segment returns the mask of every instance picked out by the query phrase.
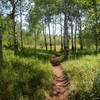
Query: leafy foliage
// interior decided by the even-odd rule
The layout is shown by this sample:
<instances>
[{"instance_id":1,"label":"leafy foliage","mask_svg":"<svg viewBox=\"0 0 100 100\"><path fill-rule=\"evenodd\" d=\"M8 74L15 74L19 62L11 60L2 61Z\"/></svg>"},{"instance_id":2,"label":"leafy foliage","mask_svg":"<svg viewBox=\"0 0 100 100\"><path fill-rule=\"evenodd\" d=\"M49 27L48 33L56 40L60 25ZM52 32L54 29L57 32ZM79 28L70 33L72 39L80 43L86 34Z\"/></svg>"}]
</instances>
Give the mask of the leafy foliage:
<instances>
[{"instance_id":1,"label":"leafy foliage","mask_svg":"<svg viewBox=\"0 0 100 100\"><path fill-rule=\"evenodd\" d=\"M4 65L0 71L0 99L8 99L13 100L14 98L18 100L23 97L24 99L27 98L30 100L30 99L34 98L34 100L38 100L42 99L44 100L45 96L47 95L47 91L52 82L52 73L51 68L49 63L45 63L45 64L37 59L38 60L35 60L31 58L22 57L18 56L14 56L11 51L8 51L6 50L4 51L6 56L5 57L5 61Z\"/></svg>"},{"instance_id":2,"label":"leafy foliage","mask_svg":"<svg viewBox=\"0 0 100 100\"><path fill-rule=\"evenodd\" d=\"M96 56L93 55L84 57L77 60L75 60L67 61L67 62L62 64L65 70L65 73L69 73L68 74L70 78L70 92L71 98L75 97L76 99L77 100L91 100L96 97L99 98L100 94L99 96L100 91L99 89L100 85L99 83L100 79L99 76L100 72L99 67L100 69L100 64L99 57L100 59L100 54L99 54ZM97 94L98 96L96 96Z\"/></svg>"}]
</instances>

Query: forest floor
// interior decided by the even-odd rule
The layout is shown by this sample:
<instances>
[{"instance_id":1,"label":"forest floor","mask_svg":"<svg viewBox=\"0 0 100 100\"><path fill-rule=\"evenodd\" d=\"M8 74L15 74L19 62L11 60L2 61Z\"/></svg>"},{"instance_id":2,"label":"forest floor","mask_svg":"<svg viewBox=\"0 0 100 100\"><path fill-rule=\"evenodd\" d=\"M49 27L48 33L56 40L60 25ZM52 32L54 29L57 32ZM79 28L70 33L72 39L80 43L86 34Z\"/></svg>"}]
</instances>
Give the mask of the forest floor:
<instances>
[{"instance_id":1,"label":"forest floor","mask_svg":"<svg viewBox=\"0 0 100 100\"><path fill-rule=\"evenodd\" d=\"M53 81L53 83L50 89L49 94L49 96L45 99L48 100L68 100L68 80L65 79L64 71L57 59L57 57L54 57L51 62L53 66L52 70L53 69L54 76Z\"/></svg>"}]
</instances>

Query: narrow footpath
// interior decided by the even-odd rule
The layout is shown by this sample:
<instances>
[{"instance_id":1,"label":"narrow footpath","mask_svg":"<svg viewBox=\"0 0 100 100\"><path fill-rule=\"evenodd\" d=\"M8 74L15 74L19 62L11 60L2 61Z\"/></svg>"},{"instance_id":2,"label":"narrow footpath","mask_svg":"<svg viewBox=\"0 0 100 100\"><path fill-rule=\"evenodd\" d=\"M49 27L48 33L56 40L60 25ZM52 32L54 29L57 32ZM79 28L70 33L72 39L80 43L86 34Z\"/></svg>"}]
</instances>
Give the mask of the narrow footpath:
<instances>
[{"instance_id":1,"label":"narrow footpath","mask_svg":"<svg viewBox=\"0 0 100 100\"><path fill-rule=\"evenodd\" d=\"M63 69L58 61L57 57L55 56L54 55L51 61L52 65L53 65L53 69L54 77L52 86L49 92L49 96L45 99L48 100L68 100L68 82L65 78L64 74L64 70Z\"/></svg>"}]
</instances>

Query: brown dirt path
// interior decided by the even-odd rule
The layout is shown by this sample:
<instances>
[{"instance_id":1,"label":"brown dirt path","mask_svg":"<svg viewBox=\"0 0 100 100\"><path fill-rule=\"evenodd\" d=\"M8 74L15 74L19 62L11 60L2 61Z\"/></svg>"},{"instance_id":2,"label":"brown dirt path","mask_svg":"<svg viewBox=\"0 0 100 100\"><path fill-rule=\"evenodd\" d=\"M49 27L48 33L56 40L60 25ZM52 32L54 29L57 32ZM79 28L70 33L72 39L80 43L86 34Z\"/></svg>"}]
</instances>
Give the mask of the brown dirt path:
<instances>
[{"instance_id":1,"label":"brown dirt path","mask_svg":"<svg viewBox=\"0 0 100 100\"><path fill-rule=\"evenodd\" d=\"M59 65L61 64L56 63L58 64L56 65L54 65L53 68L54 77L52 87L51 87L49 95L46 99L47 100L68 100L68 84L66 83L68 83L66 79L65 80L64 72L63 68ZM55 61L57 62L57 60Z\"/></svg>"}]
</instances>

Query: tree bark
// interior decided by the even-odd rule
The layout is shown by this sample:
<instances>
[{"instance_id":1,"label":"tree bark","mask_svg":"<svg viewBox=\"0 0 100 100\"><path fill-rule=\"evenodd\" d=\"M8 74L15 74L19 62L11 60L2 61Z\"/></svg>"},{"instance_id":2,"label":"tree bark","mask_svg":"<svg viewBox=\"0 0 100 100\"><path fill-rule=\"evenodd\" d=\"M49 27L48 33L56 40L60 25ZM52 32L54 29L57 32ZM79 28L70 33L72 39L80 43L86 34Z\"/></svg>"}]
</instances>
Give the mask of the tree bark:
<instances>
[{"instance_id":1,"label":"tree bark","mask_svg":"<svg viewBox=\"0 0 100 100\"><path fill-rule=\"evenodd\" d=\"M48 50L47 41L46 37L45 24L45 20L44 23L42 19L43 30L44 42L46 50Z\"/></svg>"},{"instance_id":2,"label":"tree bark","mask_svg":"<svg viewBox=\"0 0 100 100\"><path fill-rule=\"evenodd\" d=\"M3 64L3 56L2 43L2 35L1 26L0 29L0 68Z\"/></svg>"},{"instance_id":3,"label":"tree bark","mask_svg":"<svg viewBox=\"0 0 100 100\"><path fill-rule=\"evenodd\" d=\"M96 52L98 49L98 40L97 33L98 35L97 29L96 29L98 25L97 16L97 9L96 4L96 0L92 0L93 10L94 10L95 20L94 30L95 34L95 40Z\"/></svg>"},{"instance_id":4,"label":"tree bark","mask_svg":"<svg viewBox=\"0 0 100 100\"><path fill-rule=\"evenodd\" d=\"M50 45L50 49L52 52L52 44L50 31L50 23L48 23L48 27L49 33Z\"/></svg>"},{"instance_id":5,"label":"tree bark","mask_svg":"<svg viewBox=\"0 0 100 100\"><path fill-rule=\"evenodd\" d=\"M61 52L63 49L63 37L62 24L62 17L60 13L60 25L61 31L60 29L61 33Z\"/></svg>"},{"instance_id":6,"label":"tree bark","mask_svg":"<svg viewBox=\"0 0 100 100\"><path fill-rule=\"evenodd\" d=\"M74 43L75 46L74 49L76 55L77 43L77 35L76 37L77 33L76 35L77 31L77 18L76 16L75 26L75 30L74 41L75 45Z\"/></svg>"},{"instance_id":7,"label":"tree bark","mask_svg":"<svg viewBox=\"0 0 100 100\"><path fill-rule=\"evenodd\" d=\"M22 28L22 0L20 0L20 33L21 45L21 52L23 49L23 36L22 33L23 35Z\"/></svg>"},{"instance_id":8,"label":"tree bark","mask_svg":"<svg viewBox=\"0 0 100 100\"><path fill-rule=\"evenodd\" d=\"M82 35L82 31L81 24L82 26L81 21L80 15L78 21L79 21L78 26L79 32L80 44L80 49L83 50L83 40Z\"/></svg>"},{"instance_id":9,"label":"tree bark","mask_svg":"<svg viewBox=\"0 0 100 100\"><path fill-rule=\"evenodd\" d=\"M56 51L56 18L53 17L53 33L54 45L54 51Z\"/></svg>"},{"instance_id":10,"label":"tree bark","mask_svg":"<svg viewBox=\"0 0 100 100\"><path fill-rule=\"evenodd\" d=\"M18 49L17 36L15 29L16 25L15 20L15 0L13 0L12 3L13 8L12 13L12 15L13 19L12 17L13 23L13 33L14 45L14 54L17 54L18 53Z\"/></svg>"},{"instance_id":11,"label":"tree bark","mask_svg":"<svg viewBox=\"0 0 100 100\"><path fill-rule=\"evenodd\" d=\"M65 16L64 23L64 50L65 58L68 59L69 46L69 42L68 38L69 40L68 33L68 19L67 17L68 13L67 9L68 10L67 8L68 4L67 2L69 1L64 0L64 18Z\"/></svg>"},{"instance_id":12,"label":"tree bark","mask_svg":"<svg viewBox=\"0 0 100 100\"><path fill-rule=\"evenodd\" d=\"M74 51L74 44L73 33L73 22L71 17L71 32L72 44L72 51Z\"/></svg>"}]
</instances>

